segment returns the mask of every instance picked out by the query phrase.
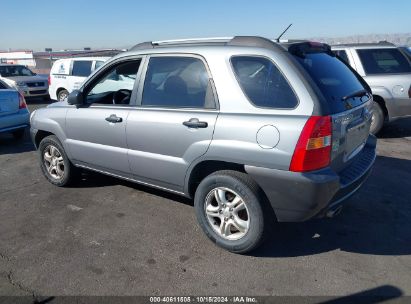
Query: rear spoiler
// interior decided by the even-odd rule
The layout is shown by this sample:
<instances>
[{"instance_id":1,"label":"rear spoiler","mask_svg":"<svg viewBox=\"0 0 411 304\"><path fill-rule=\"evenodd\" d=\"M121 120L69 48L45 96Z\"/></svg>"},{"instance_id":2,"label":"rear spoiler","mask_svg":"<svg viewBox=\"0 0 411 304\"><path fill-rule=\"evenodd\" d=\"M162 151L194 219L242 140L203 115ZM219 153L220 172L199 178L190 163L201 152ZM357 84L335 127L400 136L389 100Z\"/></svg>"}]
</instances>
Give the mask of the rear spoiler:
<instances>
[{"instance_id":1,"label":"rear spoiler","mask_svg":"<svg viewBox=\"0 0 411 304\"><path fill-rule=\"evenodd\" d=\"M295 43L291 45L288 47L288 51L292 54L301 57L305 57L306 54L313 53L327 53L331 55L335 54L331 51L331 47L327 44L318 42L307 41L305 42Z\"/></svg>"}]
</instances>

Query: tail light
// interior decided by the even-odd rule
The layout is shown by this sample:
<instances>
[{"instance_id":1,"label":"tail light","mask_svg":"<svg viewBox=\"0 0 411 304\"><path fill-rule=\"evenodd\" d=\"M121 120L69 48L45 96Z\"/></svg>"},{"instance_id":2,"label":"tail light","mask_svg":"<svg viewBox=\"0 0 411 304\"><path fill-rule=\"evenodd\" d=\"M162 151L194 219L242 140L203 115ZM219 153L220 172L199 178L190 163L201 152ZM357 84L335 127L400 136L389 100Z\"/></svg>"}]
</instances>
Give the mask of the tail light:
<instances>
[{"instance_id":1,"label":"tail light","mask_svg":"<svg viewBox=\"0 0 411 304\"><path fill-rule=\"evenodd\" d=\"M49 74L48 79L48 84L50 87L51 83L51 78Z\"/></svg>"},{"instance_id":2,"label":"tail light","mask_svg":"<svg viewBox=\"0 0 411 304\"><path fill-rule=\"evenodd\" d=\"M331 148L332 125L330 116L311 116L306 123L298 141L290 165L290 171L301 172L317 170L328 166L330 162Z\"/></svg>"},{"instance_id":3,"label":"tail light","mask_svg":"<svg viewBox=\"0 0 411 304\"><path fill-rule=\"evenodd\" d=\"M28 107L27 106L24 96L23 97L22 93L19 92L19 109L23 109Z\"/></svg>"},{"instance_id":4,"label":"tail light","mask_svg":"<svg viewBox=\"0 0 411 304\"><path fill-rule=\"evenodd\" d=\"M408 95L410 99L411 98L411 85L408 91Z\"/></svg>"}]
</instances>

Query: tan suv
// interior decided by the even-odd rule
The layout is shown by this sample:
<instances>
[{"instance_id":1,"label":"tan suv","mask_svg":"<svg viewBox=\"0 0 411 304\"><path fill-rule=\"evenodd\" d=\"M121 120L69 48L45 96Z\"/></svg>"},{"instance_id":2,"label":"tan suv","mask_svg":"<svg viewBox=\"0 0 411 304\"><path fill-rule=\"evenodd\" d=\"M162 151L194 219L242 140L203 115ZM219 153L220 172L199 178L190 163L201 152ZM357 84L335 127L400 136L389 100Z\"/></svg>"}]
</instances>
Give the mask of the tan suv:
<instances>
[{"instance_id":1,"label":"tan suv","mask_svg":"<svg viewBox=\"0 0 411 304\"><path fill-rule=\"evenodd\" d=\"M42 76L38 75L25 66L21 65L9 64L0 64L0 75L3 81L9 85L15 88L19 91L26 97L42 97L48 100L49 98L48 85L48 81L47 77Z\"/></svg>"}]
</instances>

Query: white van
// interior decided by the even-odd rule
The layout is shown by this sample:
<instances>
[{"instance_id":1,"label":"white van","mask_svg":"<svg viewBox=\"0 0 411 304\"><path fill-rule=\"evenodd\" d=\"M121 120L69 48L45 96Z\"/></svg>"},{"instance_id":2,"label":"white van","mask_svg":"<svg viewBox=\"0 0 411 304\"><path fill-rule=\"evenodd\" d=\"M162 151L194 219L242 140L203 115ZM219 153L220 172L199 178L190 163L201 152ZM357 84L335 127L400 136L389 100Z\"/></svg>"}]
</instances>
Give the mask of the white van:
<instances>
[{"instance_id":1,"label":"white van","mask_svg":"<svg viewBox=\"0 0 411 304\"><path fill-rule=\"evenodd\" d=\"M81 57L76 58L70 58L57 60L53 65L49 77L49 93L52 100L65 101L70 93L74 90L79 88L84 81L93 71L97 69L107 61L109 57Z\"/></svg>"}]
</instances>

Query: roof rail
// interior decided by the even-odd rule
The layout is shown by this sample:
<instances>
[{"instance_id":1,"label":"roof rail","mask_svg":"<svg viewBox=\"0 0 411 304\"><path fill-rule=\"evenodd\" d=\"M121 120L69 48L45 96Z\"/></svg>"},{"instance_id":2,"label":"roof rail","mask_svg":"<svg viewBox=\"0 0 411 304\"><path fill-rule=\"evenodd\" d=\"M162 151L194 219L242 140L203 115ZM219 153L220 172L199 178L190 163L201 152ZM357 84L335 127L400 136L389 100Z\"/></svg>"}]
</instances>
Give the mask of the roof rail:
<instances>
[{"instance_id":1,"label":"roof rail","mask_svg":"<svg viewBox=\"0 0 411 304\"><path fill-rule=\"evenodd\" d=\"M232 37L211 37L207 38L195 38L181 39L171 40L155 41L151 42L155 45L159 45L182 44L187 44L208 43L225 43L234 38Z\"/></svg>"},{"instance_id":2,"label":"roof rail","mask_svg":"<svg viewBox=\"0 0 411 304\"><path fill-rule=\"evenodd\" d=\"M145 42L137 44L130 48L129 50L135 50L146 49L150 49L154 48L154 47L151 41L149 42Z\"/></svg>"},{"instance_id":3,"label":"roof rail","mask_svg":"<svg viewBox=\"0 0 411 304\"><path fill-rule=\"evenodd\" d=\"M387 41L380 41L378 42L365 42L353 43L349 43L333 44L333 46L354 46L352 47L359 46L374 46L378 45L385 46L396 46L395 44Z\"/></svg>"},{"instance_id":4,"label":"roof rail","mask_svg":"<svg viewBox=\"0 0 411 304\"><path fill-rule=\"evenodd\" d=\"M133 46L130 50L150 49L158 47L167 46L192 45L220 44L234 46L246 46L266 48L270 49L283 50L281 46L273 41L266 38L255 36L237 36L233 37L222 37L200 38L183 39L173 40L169 40L149 42L144 42Z\"/></svg>"}]
</instances>

